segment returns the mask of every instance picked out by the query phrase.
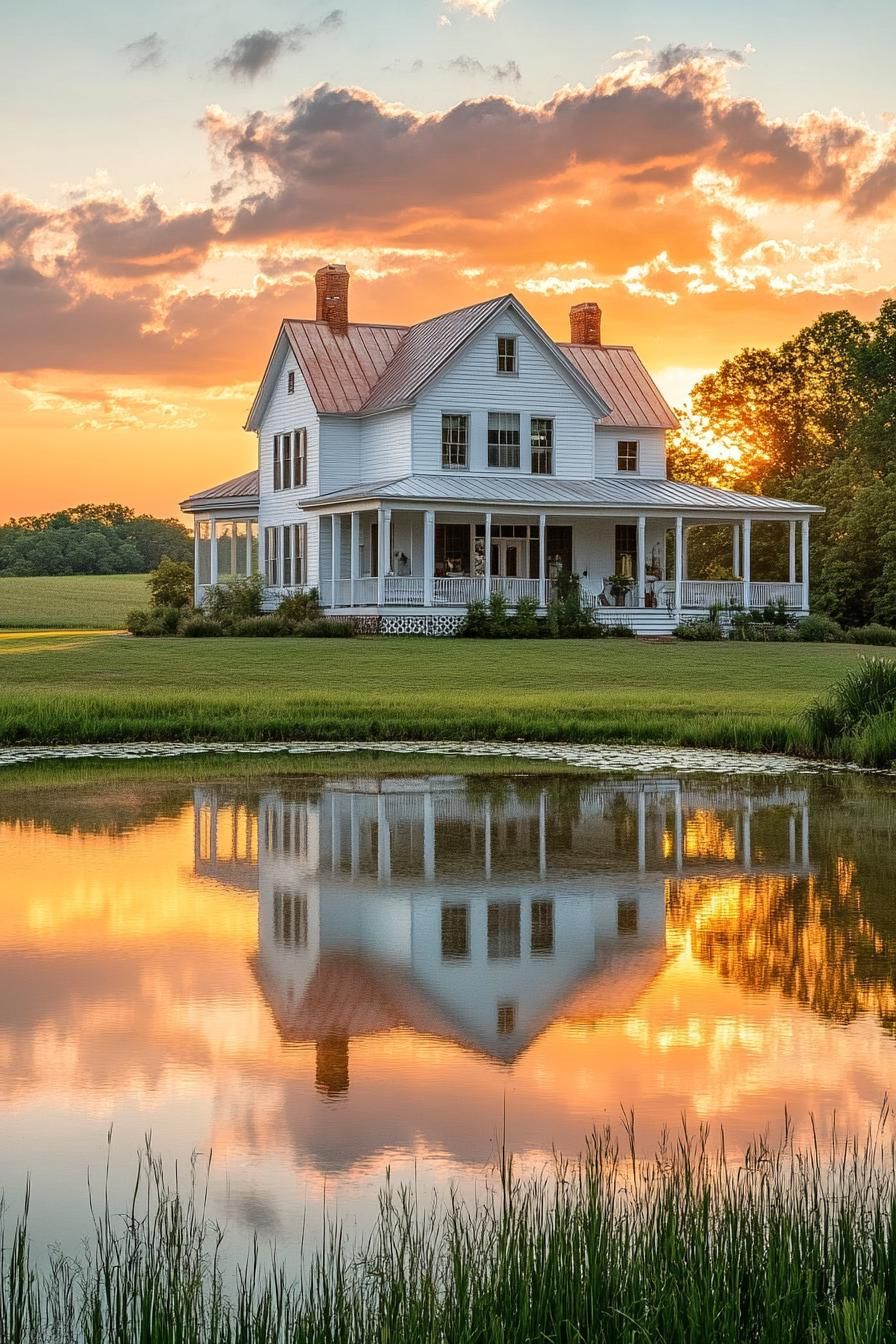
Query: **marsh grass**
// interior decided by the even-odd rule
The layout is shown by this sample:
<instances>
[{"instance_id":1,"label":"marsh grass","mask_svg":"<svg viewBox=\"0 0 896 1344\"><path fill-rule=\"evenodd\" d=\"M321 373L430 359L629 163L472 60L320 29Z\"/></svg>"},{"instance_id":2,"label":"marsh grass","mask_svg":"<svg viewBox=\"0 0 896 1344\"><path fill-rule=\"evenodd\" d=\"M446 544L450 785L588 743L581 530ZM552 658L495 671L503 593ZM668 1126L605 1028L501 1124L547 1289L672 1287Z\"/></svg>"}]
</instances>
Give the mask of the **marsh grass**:
<instances>
[{"instance_id":1,"label":"marsh grass","mask_svg":"<svg viewBox=\"0 0 896 1344\"><path fill-rule=\"evenodd\" d=\"M27 1208L0 1249L0 1338L9 1344L70 1340L167 1342L306 1341L310 1344L405 1344L440 1341L445 1344L601 1341L607 1344L733 1344L739 1341L886 1344L896 1341L896 1169L884 1111L881 1125L860 1141L834 1137L824 1152L818 1141L797 1149L788 1133L777 1148L757 1140L736 1164L702 1131L665 1140L653 1160L637 1161L631 1121L622 1148L609 1133L595 1135L581 1161L557 1163L542 1175L519 1177L505 1154L494 1182L470 1204L455 1195L427 1204L406 1189L383 1188L374 1230L365 1244L351 1245L337 1224L330 1224L317 1251L306 1251L300 1276L288 1275L283 1258L254 1244L236 1271L229 1267L224 1233L207 1216L203 1173L193 1168L183 1190L167 1184L162 1166L148 1151L142 1160L130 1207L123 1217L92 1201L93 1233L75 1258L54 1251L43 1270L34 1264L27 1229Z\"/></svg>"},{"instance_id":2,"label":"marsh grass","mask_svg":"<svg viewBox=\"0 0 896 1344\"><path fill-rule=\"evenodd\" d=\"M886 768L896 762L896 662L887 657L871 656L860 658L856 667L850 670L825 696L815 700L804 713L804 727L808 744L820 756L851 760L861 765Z\"/></svg>"}]
</instances>

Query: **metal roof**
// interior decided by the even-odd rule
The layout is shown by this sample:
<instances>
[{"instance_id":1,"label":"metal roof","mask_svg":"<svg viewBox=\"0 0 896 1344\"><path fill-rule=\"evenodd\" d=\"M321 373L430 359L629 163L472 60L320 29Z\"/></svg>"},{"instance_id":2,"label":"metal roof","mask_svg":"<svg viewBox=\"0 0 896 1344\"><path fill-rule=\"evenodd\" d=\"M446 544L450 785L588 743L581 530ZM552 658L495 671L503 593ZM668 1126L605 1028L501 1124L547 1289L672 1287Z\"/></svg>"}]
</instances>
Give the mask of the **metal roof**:
<instances>
[{"instance_id":1,"label":"metal roof","mask_svg":"<svg viewBox=\"0 0 896 1344\"><path fill-rule=\"evenodd\" d=\"M288 319L284 323L284 328L317 410L325 414L357 414L389 366L408 330L405 326L350 324L345 333L335 333L326 322Z\"/></svg>"},{"instance_id":2,"label":"metal roof","mask_svg":"<svg viewBox=\"0 0 896 1344\"><path fill-rule=\"evenodd\" d=\"M590 509L610 508L636 512L640 509L661 509L676 513L731 513L785 517L825 512L818 506L656 478L604 477L586 481L559 479L555 477L518 475L478 475L460 471L449 471L436 475L418 475L367 483L302 502L302 509L327 508L341 503L366 502L377 500L440 504L445 506L475 504L532 508L585 506Z\"/></svg>"},{"instance_id":3,"label":"metal roof","mask_svg":"<svg viewBox=\"0 0 896 1344\"><path fill-rule=\"evenodd\" d=\"M558 343L558 348L595 389L612 410L598 423L633 428L651 428L676 429L679 422L632 346L604 346Z\"/></svg>"},{"instance_id":4,"label":"metal roof","mask_svg":"<svg viewBox=\"0 0 896 1344\"><path fill-rule=\"evenodd\" d=\"M200 492L195 492L180 504L181 510L185 512L198 511L209 505L237 502L244 507L258 503L259 495L259 473L257 469Z\"/></svg>"}]
</instances>

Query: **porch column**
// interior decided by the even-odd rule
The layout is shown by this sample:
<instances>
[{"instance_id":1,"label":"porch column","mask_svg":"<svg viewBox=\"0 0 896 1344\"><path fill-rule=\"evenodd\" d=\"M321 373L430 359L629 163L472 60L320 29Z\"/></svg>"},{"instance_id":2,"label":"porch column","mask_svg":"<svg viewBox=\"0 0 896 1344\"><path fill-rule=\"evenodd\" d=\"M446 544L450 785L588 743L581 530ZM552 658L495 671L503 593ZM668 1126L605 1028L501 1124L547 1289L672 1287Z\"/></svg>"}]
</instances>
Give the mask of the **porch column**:
<instances>
[{"instance_id":1,"label":"porch column","mask_svg":"<svg viewBox=\"0 0 896 1344\"><path fill-rule=\"evenodd\" d=\"M194 606L199 606L200 584L200 523L194 516Z\"/></svg>"},{"instance_id":2,"label":"porch column","mask_svg":"<svg viewBox=\"0 0 896 1344\"><path fill-rule=\"evenodd\" d=\"M485 600L489 599L491 591L491 555L492 533L492 512L487 512L484 516L484 586L485 590L484 595Z\"/></svg>"},{"instance_id":3,"label":"porch column","mask_svg":"<svg viewBox=\"0 0 896 1344\"><path fill-rule=\"evenodd\" d=\"M809 518L805 517L802 521L801 535L802 549L802 556L801 581L802 585L801 606L804 611L809 611Z\"/></svg>"},{"instance_id":4,"label":"porch column","mask_svg":"<svg viewBox=\"0 0 896 1344\"><path fill-rule=\"evenodd\" d=\"M646 546L646 519L645 515L639 515L637 519L636 570L636 579L635 594L637 607L641 608L645 607L645 568Z\"/></svg>"},{"instance_id":5,"label":"porch column","mask_svg":"<svg viewBox=\"0 0 896 1344\"><path fill-rule=\"evenodd\" d=\"M546 514L542 513L539 517L539 570L540 592L540 605L547 607L549 602L548 583L546 568Z\"/></svg>"},{"instance_id":6,"label":"porch column","mask_svg":"<svg viewBox=\"0 0 896 1344\"><path fill-rule=\"evenodd\" d=\"M675 550L674 589L674 604L676 613L680 616L682 601L683 555L684 532L683 518L680 514L675 517Z\"/></svg>"},{"instance_id":7,"label":"porch column","mask_svg":"<svg viewBox=\"0 0 896 1344\"><path fill-rule=\"evenodd\" d=\"M732 575L736 577L740 571L740 531L739 524L734 523L732 527Z\"/></svg>"},{"instance_id":8,"label":"porch column","mask_svg":"<svg viewBox=\"0 0 896 1344\"><path fill-rule=\"evenodd\" d=\"M752 520L748 517L743 520L742 528L743 540L743 604L748 610L751 606L751 526Z\"/></svg>"},{"instance_id":9,"label":"porch column","mask_svg":"<svg viewBox=\"0 0 896 1344\"><path fill-rule=\"evenodd\" d=\"M210 583L215 586L218 582L218 561L217 538L217 521L212 519L210 525Z\"/></svg>"},{"instance_id":10,"label":"porch column","mask_svg":"<svg viewBox=\"0 0 896 1344\"><path fill-rule=\"evenodd\" d=\"M792 585L796 583L796 520L791 519L788 524L788 582Z\"/></svg>"},{"instance_id":11,"label":"porch column","mask_svg":"<svg viewBox=\"0 0 896 1344\"><path fill-rule=\"evenodd\" d=\"M337 602L337 581L341 576L341 516L334 514L331 518L331 606L335 607Z\"/></svg>"},{"instance_id":12,"label":"porch column","mask_svg":"<svg viewBox=\"0 0 896 1344\"><path fill-rule=\"evenodd\" d=\"M377 580L377 605L382 606L385 601L385 578L387 570L391 567L391 545L390 541L392 512L390 508L380 507L378 511L378 549Z\"/></svg>"},{"instance_id":13,"label":"porch column","mask_svg":"<svg viewBox=\"0 0 896 1344\"><path fill-rule=\"evenodd\" d=\"M424 607L433 607L433 590L435 539L435 512L427 509L424 513L424 567L423 571L424 579Z\"/></svg>"},{"instance_id":14,"label":"porch column","mask_svg":"<svg viewBox=\"0 0 896 1344\"><path fill-rule=\"evenodd\" d=\"M360 515L358 511L351 512L350 569L349 606L355 607L355 592L356 582L359 576Z\"/></svg>"}]
</instances>

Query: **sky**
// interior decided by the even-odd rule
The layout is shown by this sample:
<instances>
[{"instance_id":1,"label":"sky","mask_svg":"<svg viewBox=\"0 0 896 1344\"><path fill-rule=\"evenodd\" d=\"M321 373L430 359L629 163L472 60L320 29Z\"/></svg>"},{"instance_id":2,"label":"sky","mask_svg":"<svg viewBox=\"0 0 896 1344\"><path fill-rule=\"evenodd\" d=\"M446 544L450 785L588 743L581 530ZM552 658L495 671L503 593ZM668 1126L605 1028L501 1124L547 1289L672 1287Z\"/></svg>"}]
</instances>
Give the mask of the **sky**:
<instances>
[{"instance_id":1,"label":"sky","mask_svg":"<svg viewBox=\"0 0 896 1344\"><path fill-rule=\"evenodd\" d=\"M350 309L354 320L408 322L512 290L554 338L567 337L569 305L592 298L602 306L605 341L635 345L667 396L679 406L697 378L743 346L777 344L823 311L846 307L868 320L896 290L896 9L892 0L678 0L549 0L158 0L150 7L105 0L0 0L4 38L0 109L0 518L111 499L170 517L183 497L253 467L256 441L241 428L282 317L313 316L313 273L324 261L343 261L351 270Z\"/></svg>"}]
</instances>

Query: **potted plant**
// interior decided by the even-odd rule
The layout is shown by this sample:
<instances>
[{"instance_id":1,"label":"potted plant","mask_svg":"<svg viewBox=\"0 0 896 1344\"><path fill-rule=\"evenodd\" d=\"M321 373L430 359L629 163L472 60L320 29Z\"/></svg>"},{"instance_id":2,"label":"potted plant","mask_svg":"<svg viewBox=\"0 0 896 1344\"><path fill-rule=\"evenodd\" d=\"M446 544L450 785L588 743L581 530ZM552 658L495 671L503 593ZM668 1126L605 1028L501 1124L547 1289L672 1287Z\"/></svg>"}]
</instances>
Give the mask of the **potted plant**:
<instances>
[{"instance_id":1,"label":"potted plant","mask_svg":"<svg viewBox=\"0 0 896 1344\"><path fill-rule=\"evenodd\" d=\"M624 574L614 574L609 577L607 581L611 594L617 607L625 606L626 599L634 584L633 576Z\"/></svg>"}]
</instances>

